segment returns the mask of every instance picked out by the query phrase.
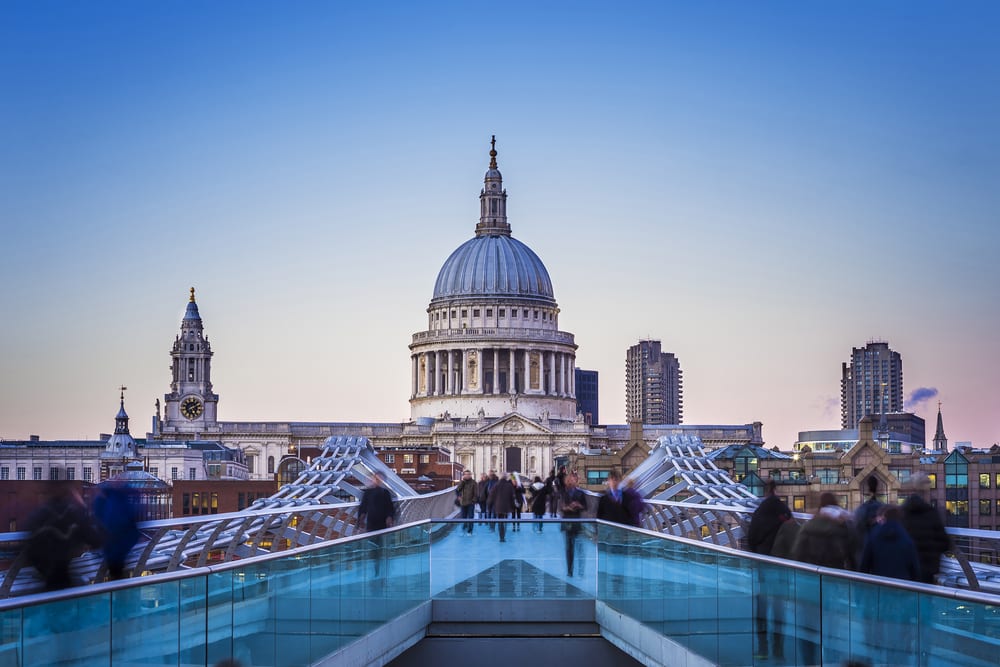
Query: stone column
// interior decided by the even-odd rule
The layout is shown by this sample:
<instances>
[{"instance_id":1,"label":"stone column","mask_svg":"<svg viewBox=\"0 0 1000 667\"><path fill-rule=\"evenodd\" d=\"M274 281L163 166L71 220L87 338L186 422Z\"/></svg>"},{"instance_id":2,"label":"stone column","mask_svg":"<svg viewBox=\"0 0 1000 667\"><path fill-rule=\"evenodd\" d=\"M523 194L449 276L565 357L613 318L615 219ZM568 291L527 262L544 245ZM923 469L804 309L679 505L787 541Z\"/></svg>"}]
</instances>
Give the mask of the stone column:
<instances>
[{"instance_id":1,"label":"stone column","mask_svg":"<svg viewBox=\"0 0 1000 667\"><path fill-rule=\"evenodd\" d=\"M461 348L461 365L459 371L459 375L458 394L465 394L465 386L467 370L468 366L467 365L468 360L467 355L467 348Z\"/></svg>"},{"instance_id":2,"label":"stone column","mask_svg":"<svg viewBox=\"0 0 1000 667\"><path fill-rule=\"evenodd\" d=\"M558 395L556 388L556 352L549 352L552 362L549 366L549 395L554 396Z\"/></svg>"},{"instance_id":3,"label":"stone column","mask_svg":"<svg viewBox=\"0 0 1000 667\"><path fill-rule=\"evenodd\" d=\"M559 368L560 372L559 391L560 396L566 396L566 357L565 353L560 353L559 358Z\"/></svg>"},{"instance_id":4,"label":"stone column","mask_svg":"<svg viewBox=\"0 0 1000 667\"><path fill-rule=\"evenodd\" d=\"M444 354L448 359L448 375L445 381L444 392L450 396L454 393L453 388L455 384L451 376L455 374L455 363L454 350L449 350Z\"/></svg>"},{"instance_id":5,"label":"stone column","mask_svg":"<svg viewBox=\"0 0 1000 667\"><path fill-rule=\"evenodd\" d=\"M546 393L545 388L545 352L540 350L538 353L539 357L539 392L544 395Z\"/></svg>"},{"instance_id":6,"label":"stone column","mask_svg":"<svg viewBox=\"0 0 1000 667\"><path fill-rule=\"evenodd\" d=\"M485 394L484 377L484 361L485 348L478 348L478 367L477 371L478 377L478 390L480 394Z\"/></svg>"},{"instance_id":7,"label":"stone column","mask_svg":"<svg viewBox=\"0 0 1000 667\"><path fill-rule=\"evenodd\" d=\"M425 361L425 384L426 396L430 396L433 395L432 388L432 365L431 361L432 357L430 352L424 353Z\"/></svg>"},{"instance_id":8,"label":"stone column","mask_svg":"<svg viewBox=\"0 0 1000 667\"><path fill-rule=\"evenodd\" d=\"M499 383L498 379L499 373L499 348L494 348L493 378L493 389L492 393L495 395L499 393Z\"/></svg>"},{"instance_id":9,"label":"stone column","mask_svg":"<svg viewBox=\"0 0 1000 667\"><path fill-rule=\"evenodd\" d=\"M516 349L512 347L508 349L509 359L508 393L514 393L515 391L516 354Z\"/></svg>"}]
</instances>

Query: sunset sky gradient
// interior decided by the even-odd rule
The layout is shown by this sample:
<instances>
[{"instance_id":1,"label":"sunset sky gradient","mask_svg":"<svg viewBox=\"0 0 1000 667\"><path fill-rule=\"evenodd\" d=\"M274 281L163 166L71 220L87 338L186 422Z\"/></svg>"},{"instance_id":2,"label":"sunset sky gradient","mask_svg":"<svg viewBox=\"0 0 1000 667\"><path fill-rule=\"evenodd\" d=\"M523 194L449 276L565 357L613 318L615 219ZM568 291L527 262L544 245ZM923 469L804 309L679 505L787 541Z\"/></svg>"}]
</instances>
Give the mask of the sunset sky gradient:
<instances>
[{"instance_id":1,"label":"sunset sky gradient","mask_svg":"<svg viewBox=\"0 0 1000 667\"><path fill-rule=\"evenodd\" d=\"M625 351L640 338L656 338L679 357L684 374L684 421L694 425L763 422L766 444L789 449L799 430L840 427L840 368L854 347L880 337L903 356L904 392L935 389L914 406L932 434L939 399L949 439L987 447L1000 440L1000 75L999 4L994 2L758 3L327 3L42 2L5 2L0 9L0 215L4 252L0 272L0 438L90 438L113 429L121 383L135 436L148 431L154 400L169 390L169 353L192 284L214 351L213 376L221 420L402 421L409 418L409 336L423 328L437 272L450 252L473 234L491 134L495 134L513 234L541 256L553 280L562 329L576 334L579 367L600 371L602 423L623 423Z\"/></svg>"}]
</instances>

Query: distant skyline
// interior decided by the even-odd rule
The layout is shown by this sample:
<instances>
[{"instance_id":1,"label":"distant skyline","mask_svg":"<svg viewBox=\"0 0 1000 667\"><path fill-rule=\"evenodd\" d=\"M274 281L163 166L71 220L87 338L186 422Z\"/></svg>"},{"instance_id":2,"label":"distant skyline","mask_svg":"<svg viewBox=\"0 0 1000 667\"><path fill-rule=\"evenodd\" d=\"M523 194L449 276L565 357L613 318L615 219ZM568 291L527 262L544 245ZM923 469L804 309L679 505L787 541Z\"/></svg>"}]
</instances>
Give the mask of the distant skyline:
<instances>
[{"instance_id":1,"label":"distant skyline","mask_svg":"<svg viewBox=\"0 0 1000 667\"><path fill-rule=\"evenodd\" d=\"M576 334L578 367L600 372L601 421L624 424L626 349L644 337L658 339L683 367L685 424L738 424L761 420L767 446L791 447L798 431L840 427L840 365L870 339L885 339L902 357L904 395L932 432L940 399L949 442L1000 443L1000 314L996 256L1000 240L1000 49L995 33L1000 7L990 2L841 4L506 3L501 7L446 2L403 5L69 2L7 2L0 11L0 223L4 250L0 273L0 438L89 438L112 430L122 383L134 435L148 432L154 404L169 388L169 352L193 284L212 350L220 420L398 422L409 419L409 338L424 327L436 274L450 253L473 234L491 134L495 134L513 234L539 254L552 277L562 330Z\"/></svg>"}]
</instances>

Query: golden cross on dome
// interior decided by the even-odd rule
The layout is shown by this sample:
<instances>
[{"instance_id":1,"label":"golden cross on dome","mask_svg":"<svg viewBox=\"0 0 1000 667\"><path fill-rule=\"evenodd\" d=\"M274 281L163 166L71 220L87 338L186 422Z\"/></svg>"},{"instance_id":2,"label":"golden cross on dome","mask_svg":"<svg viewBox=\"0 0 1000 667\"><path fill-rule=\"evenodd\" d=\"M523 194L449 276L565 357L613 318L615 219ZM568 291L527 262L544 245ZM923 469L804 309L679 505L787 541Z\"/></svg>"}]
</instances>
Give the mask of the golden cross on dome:
<instances>
[{"instance_id":1,"label":"golden cross on dome","mask_svg":"<svg viewBox=\"0 0 1000 667\"><path fill-rule=\"evenodd\" d=\"M496 159L497 153L495 149L495 135L492 135L491 140L490 162L489 169L497 169L497 164Z\"/></svg>"},{"instance_id":2,"label":"golden cross on dome","mask_svg":"<svg viewBox=\"0 0 1000 667\"><path fill-rule=\"evenodd\" d=\"M190 289L190 302L195 302L195 288L192 286Z\"/></svg>"}]
</instances>

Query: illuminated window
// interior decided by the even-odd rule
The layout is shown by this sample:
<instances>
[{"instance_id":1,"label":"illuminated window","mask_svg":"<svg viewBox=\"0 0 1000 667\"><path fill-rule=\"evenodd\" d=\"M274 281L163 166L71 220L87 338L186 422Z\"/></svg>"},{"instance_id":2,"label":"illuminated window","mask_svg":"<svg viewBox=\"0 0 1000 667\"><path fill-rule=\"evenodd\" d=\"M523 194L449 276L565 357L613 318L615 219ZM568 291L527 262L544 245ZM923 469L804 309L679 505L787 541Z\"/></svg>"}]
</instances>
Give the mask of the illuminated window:
<instances>
[{"instance_id":1,"label":"illuminated window","mask_svg":"<svg viewBox=\"0 0 1000 667\"><path fill-rule=\"evenodd\" d=\"M403 457L403 463L406 464L412 464L413 462L413 455L411 454L404 454Z\"/></svg>"},{"instance_id":2,"label":"illuminated window","mask_svg":"<svg viewBox=\"0 0 1000 667\"><path fill-rule=\"evenodd\" d=\"M979 515L991 515L991 510L992 502L987 499L985 500L979 500Z\"/></svg>"},{"instance_id":3,"label":"illuminated window","mask_svg":"<svg viewBox=\"0 0 1000 667\"><path fill-rule=\"evenodd\" d=\"M792 510L799 512L805 511L805 496L794 496Z\"/></svg>"},{"instance_id":4,"label":"illuminated window","mask_svg":"<svg viewBox=\"0 0 1000 667\"><path fill-rule=\"evenodd\" d=\"M979 473L979 484L980 488L984 488L986 489L990 488L990 475L987 473Z\"/></svg>"},{"instance_id":5,"label":"illuminated window","mask_svg":"<svg viewBox=\"0 0 1000 667\"><path fill-rule=\"evenodd\" d=\"M420 456L420 463L424 464L429 463L429 455L425 454L421 455Z\"/></svg>"},{"instance_id":6,"label":"illuminated window","mask_svg":"<svg viewBox=\"0 0 1000 667\"><path fill-rule=\"evenodd\" d=\"M609 475L609 470L589 470L588 468L586 482L589 485L600 485L605 483Z\"/></svg>"}]
</instances>

